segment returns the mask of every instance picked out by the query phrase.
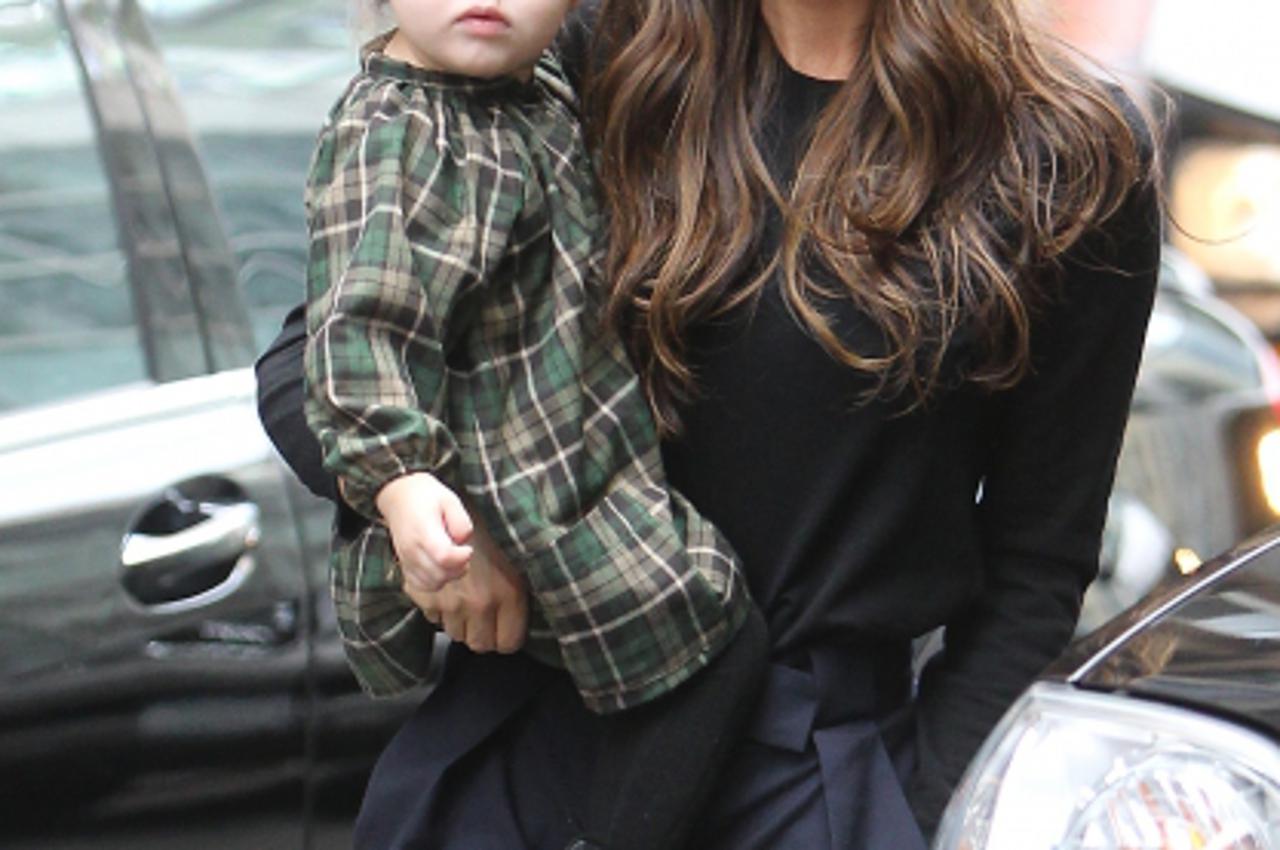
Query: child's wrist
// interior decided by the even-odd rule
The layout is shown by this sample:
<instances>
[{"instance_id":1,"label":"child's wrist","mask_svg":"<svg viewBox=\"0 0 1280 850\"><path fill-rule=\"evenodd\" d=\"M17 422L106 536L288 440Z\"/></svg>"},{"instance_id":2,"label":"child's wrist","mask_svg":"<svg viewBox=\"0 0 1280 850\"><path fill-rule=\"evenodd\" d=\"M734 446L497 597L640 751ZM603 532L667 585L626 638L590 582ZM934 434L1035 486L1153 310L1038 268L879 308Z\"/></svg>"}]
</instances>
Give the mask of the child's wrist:
<instances>
[{"instance_id":1,"label":"child's wrist","mask_svg":"<svg viewBox=\"0 0 1280 850\"><path fill-rule=\"evenodd\" d=\"M434 475L425 471L413 471L392 478L380 487L374 497L374 504L381 516L386 520L413 501L416 494L420 496L424 487L447 489Z\"/></svg>"}]
</instances>

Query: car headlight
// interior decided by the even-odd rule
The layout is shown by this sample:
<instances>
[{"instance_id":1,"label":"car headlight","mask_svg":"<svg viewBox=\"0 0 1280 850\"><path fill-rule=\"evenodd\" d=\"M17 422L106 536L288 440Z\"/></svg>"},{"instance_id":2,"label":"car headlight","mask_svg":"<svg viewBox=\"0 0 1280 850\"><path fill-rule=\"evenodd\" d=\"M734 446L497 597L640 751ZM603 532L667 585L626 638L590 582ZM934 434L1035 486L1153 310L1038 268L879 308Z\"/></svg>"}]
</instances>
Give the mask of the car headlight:
<instances>
[{"instance_id":1,"label":"car headlight","mask_svg":"<svg viewBox=\"0 0 1280 850\"><path fill-rule=\"evenodd\" d=\"M934 843L935 850L1267 850L1280 850L1280 749L1270 739L1218 719L1161 704L1077 690L1061 685L1037 684L1017 703L982 747L948 807Z\"/></svg>"}]
</instances>

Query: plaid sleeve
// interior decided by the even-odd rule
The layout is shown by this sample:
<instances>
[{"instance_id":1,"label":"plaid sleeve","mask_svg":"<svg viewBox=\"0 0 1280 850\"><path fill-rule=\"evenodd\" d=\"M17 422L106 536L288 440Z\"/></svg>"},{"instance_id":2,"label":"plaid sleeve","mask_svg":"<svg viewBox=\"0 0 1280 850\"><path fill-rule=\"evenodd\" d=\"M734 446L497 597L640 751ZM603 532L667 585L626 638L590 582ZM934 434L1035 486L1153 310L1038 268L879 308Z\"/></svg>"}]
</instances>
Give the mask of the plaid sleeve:
<instances>
[{"instance_id":1,"label":"plaid sleeve","mask_svg":"<svg viewBox=\"0 0 1280 850\"><path fill-rule=\"evenodd\" d=\"M480 204L472 189L492 183L483 178L484 160L453 149L445 132L446 114L426 98L414 98L395 86L386 86L338 114L322 134L312 168L308 191L308 219L311 239L308 275L307 417L324 450L326 467L344 479L347 499L359 512L376 517L373 499L383 484L410 471L440 471L455 461L456 446L442 419L445 402L445 337L451 313L461 297L482 279L488 259L501 252L504 241L499 223L476 215Z\"/></svg>"}]
</instances>

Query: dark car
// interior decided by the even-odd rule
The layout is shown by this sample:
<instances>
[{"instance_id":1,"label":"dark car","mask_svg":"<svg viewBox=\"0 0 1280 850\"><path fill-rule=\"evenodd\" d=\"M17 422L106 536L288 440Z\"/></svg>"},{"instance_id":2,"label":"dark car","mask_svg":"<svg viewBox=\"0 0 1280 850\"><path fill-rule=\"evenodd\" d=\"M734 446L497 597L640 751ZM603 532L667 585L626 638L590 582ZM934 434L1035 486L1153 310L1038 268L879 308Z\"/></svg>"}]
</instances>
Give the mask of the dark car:
<instances>
[{"instance_id":1,"label":"dark car","mask_svg":"<svg viewBox=\"0 0 1280 850\"><path fill-rule=\"evenodd\" d=\"M376 702L358 692L336 638L325 573L331 507L302 490L275 455L256 418L251 363L301 292L306 249L300 194L315 129L355 63L343 0L0 0L0 532L0 848L333 848L350 846L350 821L375 755L422 692ZM1134 414L1122 461L1103 584L1104 607L1158 579L1187 553L1205 553L1270 520L1256 447L1274 425L1261 357L1247 327L1211 296L1170 280L1161 292ZM1163 530L1160 546L1136 547L1153 523Z\"/></svg>"},{"instance_id":2,"label":"dark car","mask_svg":"<svg viewBox=\"0 0 1280 850\"><path fill-rule=\"evenodd\" d=\"M1197 567L1201 560L1272 524L1280 515L1280 362L1256 326L1216 296L1209 279L1177 250L1167 245L1111 501L1099 576L1086 595L1078 631L1084 634L1131 605L1165 577Z\"/></svg>"},{"instance_id":3,"label":"dark car","mask_svg":"<svg viewBox=\"0 0 1280 850\"><path fill-rule=\"evenodd\" d=\"M1077 644L1014 706L980 751L948 808L934 846L935 850L1110 850L1114 848L1257 850L1280 847L1280 529L1273 529L1202 565L1191 574L1167 582L1138 606Z\"/></svg>"}]
</instances>

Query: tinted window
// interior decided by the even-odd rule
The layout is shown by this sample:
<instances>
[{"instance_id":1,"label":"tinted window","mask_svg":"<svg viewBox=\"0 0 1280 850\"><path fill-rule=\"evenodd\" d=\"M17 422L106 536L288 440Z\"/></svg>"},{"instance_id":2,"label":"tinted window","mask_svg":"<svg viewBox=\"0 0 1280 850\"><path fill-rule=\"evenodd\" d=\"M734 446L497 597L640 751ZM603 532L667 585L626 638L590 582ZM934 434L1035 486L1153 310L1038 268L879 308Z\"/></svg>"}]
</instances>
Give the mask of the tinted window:
<instances>
[{"instance_id":1,"label":"tinted window","mask_svg":"<svg viewBox=\"0 0 1280 850\"><path fill-rule=\"evenodd\" d=\"M5 118L0 138L0 410L24 407L143 379L146 371L132 307L126 259L119 245L109 185L97 149L97 139L74 59L49 8L37 2L0 7L0 114Z\"/></svg>"},{"instance_id":2,"label":"tinted window","mask_svg":"<svg viewBox=\"0 0 1280 850\"><path fill-rule=\"evenodd\" d=\"M357 66L356 38L349 19L352 6L347 0L259 0L249 3L227 0L175 3L164 0L144 0L155 38L174 77L192 128L199 140L203 161L239 264L239 287L248 305L259 350L276 335L285 310L303 299L307 243L302 198L309 160L320 125Z\"/></svg>"}]
</instances>

